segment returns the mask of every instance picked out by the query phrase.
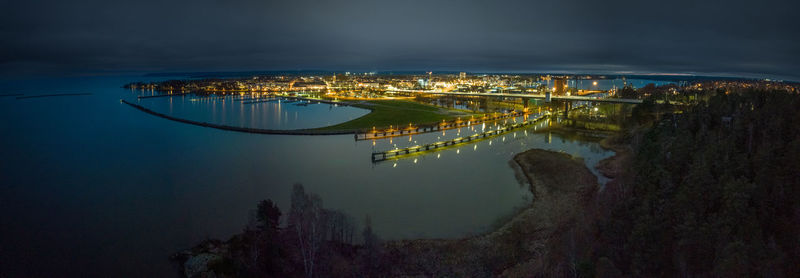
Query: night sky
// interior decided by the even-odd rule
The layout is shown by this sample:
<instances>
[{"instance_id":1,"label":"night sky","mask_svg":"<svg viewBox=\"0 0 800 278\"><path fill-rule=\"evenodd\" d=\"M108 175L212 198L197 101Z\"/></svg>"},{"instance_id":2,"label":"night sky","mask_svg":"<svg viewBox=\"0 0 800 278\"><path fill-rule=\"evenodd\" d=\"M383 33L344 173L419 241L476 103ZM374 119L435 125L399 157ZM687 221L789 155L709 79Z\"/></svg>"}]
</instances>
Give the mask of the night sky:
<instances>
[{"instance_id":1,"label":"night sky","mask_svg":"<svg viewBox=\"0 0 800 278\"><path fill-rule=\"evenodd\" d=\"M788 0L734 1L575 1L438 1L310 0L275 1L253 0L141 0L83 0L79 1L45 0L20 1L0 0L0 73L5 75L28 74L66 74L191 71L294 70L346 70L353 71L426 70L471 71L625 73L688 73L780 78L800 80L800 25L797 18L800 1Z\"/></svg>"}]
</instances>

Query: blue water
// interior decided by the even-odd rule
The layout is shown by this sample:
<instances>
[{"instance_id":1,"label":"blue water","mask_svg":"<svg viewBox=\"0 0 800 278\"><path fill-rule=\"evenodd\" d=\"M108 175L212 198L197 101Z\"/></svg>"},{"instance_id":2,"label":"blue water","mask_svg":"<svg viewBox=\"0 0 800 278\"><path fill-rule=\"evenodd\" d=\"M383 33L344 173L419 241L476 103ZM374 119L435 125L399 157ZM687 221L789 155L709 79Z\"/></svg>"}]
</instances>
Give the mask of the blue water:
<instances>
[{"instance_id":1,"label":"blue water","mask_svg":"<svg viewBox=\"0 0 800 278\"><path fill-rule=\"evenodd\" d=\"M453 238L487 231L496 220L529 203L531 196L525 185L518 183L508 162L517 153L532 148L554 149L583 157L589 166L612 154L593 143L569 140L545 133L536 133L535 127L472 144L402 160L373 164L369 158L372 151L427 143L477 132L479 127L373 141L354 141L352 135L328 136L263 135L231 132L184 124L149 115L119 102L121 98L135 100L131 92L120 88L125 82L146 80L141 77L83 77L0 82L0 94L15 93L33 94L87 92L93 95L26 99L0 96L0 181L0 274L15 277L109 276L114 277L157 277L178 275L167 257L206 238L226 238L242 230L258 200L272 198L284 211L288 210L291 185L296 182L304 183L306 190L320 195L326 208L341 210L359 220L370 214L375 231L385 239L416 238ZM222 106L203 104L195 106L188 95L180 99L156 98L139 102L155 110L197 120L244 125L302 128L343 121L364 112L357 109L313 105L287 108L300 114L274 122L269 106L254 115L238 111L235 103L221 111ZM318 112L326 119L303 118Z\"/></svg>"},{"instance_id":2,"label":"blue water","mask_svg":"<svg viewBox=\"0 0 800 278\"><path fill-rule=\"evenodd\" d=\"M131 100L154 111L181 118L192 119L198 121L241 127L249 127L267 129L299 129L323 127L351 120L368 114L369 110L330 104L309 104L305 106L298 106L299 102L283 99L272 102L249 103L241 99L253 99L248 96L238 96L210 97L206 96L186 95L162 98L149 98L137 99L132 96L142 94L137 91L132 91L130 97L126 96L126 99Z\"/></svg>"},{"instance_id":3,"label":"blue water","mask_svg":"<svg viewBox=\"0 0 800 278\"><path fill-rule=\"evenodd\" d=\"M578 80L572 79L567 81L568 87L577 88L580 90L610 90L615 88L618 89L622 88L626 83L635 88L641 88L651 83L656 86L660 86L669 84L673 84L676 82L641 79L629 79L625 80L619 79L584 79ZM553 87L553 82L545 83L549 87Z\"/></svg>"}]
</instances>

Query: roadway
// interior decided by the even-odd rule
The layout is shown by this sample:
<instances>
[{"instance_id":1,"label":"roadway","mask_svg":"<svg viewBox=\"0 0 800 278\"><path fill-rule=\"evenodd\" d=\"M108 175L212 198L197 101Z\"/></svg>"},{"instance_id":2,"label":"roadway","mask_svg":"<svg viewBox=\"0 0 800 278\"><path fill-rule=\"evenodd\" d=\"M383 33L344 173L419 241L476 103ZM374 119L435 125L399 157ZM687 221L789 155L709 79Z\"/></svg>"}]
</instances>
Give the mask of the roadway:
<instances>
[{"instance_id":1,"label":"roadway","mask_svg":"<svg viewBox=\"0 0 800 278\"><path fill-rule=\"evenodd\" d=\"M387 91L403 92L422 93L429 94L446 95L469 96L494 97L530 98L535 99L546 99L545 94L522 94L500 93L463 92L447 92L439 91L417 90L395 89L391 89ZM600 102L609 103L637 104L641 104L643 100L633 99L607 98L588 97L580 96L551 96L551 100L580 101Z\"/></svg>"}]
</instances>

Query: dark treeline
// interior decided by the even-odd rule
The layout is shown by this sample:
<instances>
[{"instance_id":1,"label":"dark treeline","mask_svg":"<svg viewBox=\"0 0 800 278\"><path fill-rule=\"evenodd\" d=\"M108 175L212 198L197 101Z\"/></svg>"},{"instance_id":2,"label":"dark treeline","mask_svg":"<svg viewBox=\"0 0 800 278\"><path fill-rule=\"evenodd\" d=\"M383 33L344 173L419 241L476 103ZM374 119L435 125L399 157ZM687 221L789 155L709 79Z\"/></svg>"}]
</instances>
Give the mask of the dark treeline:
<instances>
[{"instance_id":1,"label":"dark treeline","mask_svg":"<svg viewBox=\"0 0 800 278\"><path fill-rule=\"evenodd\" d=\"M292 191L291 207L286 220L286 225L281 225L282 211L270 200L260 201L250 224L241 233L224 242L213 240L202 243L187 253L180 254L176 257L184 266L186 276L195 277L343 277L370 277L382 270L378 266L380 247L380 239L373 233L368 216L362 233L363 245L354 244L355 221L344 213L323 208L321 199L316 194L306 193L302 185L295 184ZM200 267L193 266L192 258L207 256L212 253L210 260L200 263Z\"/></svg>"},{"instance_id":2,"label":"dark treeline","mask_svg":"<svg viewBox=\"0 0 800 278\"><path fill-rule=\"evenodd\" d=\"M750 91L740 92L718 91L707 95L707 99L681 113L664 115L649 128L641 129L628 138L635 154L630 163L627 178L611 185L604 194L607 214L594 219L593 245L588 251L584 274L626 274L637 277L791 277L800 272L800 148L800 95L774 91ZM638 107L634 113L652 116L654 105Z\"/></svg>"},{"instance_id":3,"label":"dark treeline","mask_svg":"<svg viewBox=\"0 0 800 278\"><path fill-rule=\"evenodd\" d=\"M668 84L657 86L653 83L650 83L640 88L636 89L630 86L628 86L621 88L617 91L616 96L621 98L638 99L661 100L659 101L686 103L696 103L697 97L706 94L702 91L691 88L683 88L675 84Z\"/></svg>"}]
</instances>

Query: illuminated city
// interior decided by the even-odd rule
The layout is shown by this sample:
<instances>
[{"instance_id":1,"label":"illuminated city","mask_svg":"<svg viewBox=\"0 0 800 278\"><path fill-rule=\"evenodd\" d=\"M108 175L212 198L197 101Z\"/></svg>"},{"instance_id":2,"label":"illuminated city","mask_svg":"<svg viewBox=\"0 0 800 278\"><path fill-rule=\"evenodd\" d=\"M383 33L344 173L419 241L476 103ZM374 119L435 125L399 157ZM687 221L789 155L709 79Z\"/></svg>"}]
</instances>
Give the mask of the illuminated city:
<instances>
[{"instance_id":1,"label":"illuminated city","mask_svg":"<svg viewBox=\"0 0 800 278\"><path fill-rule=\"evenodd\" d=\"M800 59L800 29L794 21L800 2L781 0L755 2L529 1L361 1L260 1L39 0L4 2L0 18L0 114L0 278L13 277L640 277L800 277Z\"/></svg>"}]
</instances>

